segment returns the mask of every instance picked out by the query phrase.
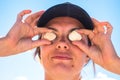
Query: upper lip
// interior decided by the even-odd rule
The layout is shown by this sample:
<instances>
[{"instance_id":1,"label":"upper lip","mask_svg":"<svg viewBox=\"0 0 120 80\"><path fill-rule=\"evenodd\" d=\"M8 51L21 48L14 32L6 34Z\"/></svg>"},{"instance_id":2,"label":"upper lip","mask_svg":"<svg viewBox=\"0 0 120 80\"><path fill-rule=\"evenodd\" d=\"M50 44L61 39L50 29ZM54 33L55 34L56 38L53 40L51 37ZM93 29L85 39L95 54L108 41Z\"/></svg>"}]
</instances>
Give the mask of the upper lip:
<instances>
[{"instance_id":1,"label":"upper lip","mask_svg":"<svg viewBox=\"0 0 120 80\"><path fill-rule=\"evenodd\" d=\"M61 52L58 52L60 53L55 53L52 57L52 59L56 59L67 60L72 60L72 58L70 54L68 53L63 52L65 53Z\"/></svg>"}]
</instances>

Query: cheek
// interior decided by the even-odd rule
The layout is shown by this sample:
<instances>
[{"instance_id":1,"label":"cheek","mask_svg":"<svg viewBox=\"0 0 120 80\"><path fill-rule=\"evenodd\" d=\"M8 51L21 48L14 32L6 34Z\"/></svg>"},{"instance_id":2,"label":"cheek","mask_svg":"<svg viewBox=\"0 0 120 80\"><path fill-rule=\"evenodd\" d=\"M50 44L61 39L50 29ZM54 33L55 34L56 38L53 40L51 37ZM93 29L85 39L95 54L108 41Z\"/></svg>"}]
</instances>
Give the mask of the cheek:
<instances>
[{"instance_id":1,"label":"cheek","mask_svg":"<svg viewBox=\"0 0 120 80\"><path fill-rule=\"evenodd\" d=\"M80 65L81 66L85 64L86 62L87 56L86 58L87 55L81 50L77 47L75 46L72 50L74 56L74 60L76 65Z\"/></svg>"},{"instance_id":2,"label":"cheek","mask_svg":"<svg viewBox=\"0 0 120 80\"><path fill-rule=\"evenodd\" d=\"M48 52L49 50L50 52L50 48L45 46L41 46L43 47L40 47L40 51L41 49L40 54L41 58L44 58L46 56L47 58Z\"/></svg>"},{"instance_id":3,"label":"cheek","mask_svg":"<svg viewBox=\"0 0 120 80\"><path fill-rule=\"evenodd\" d=\"M85 65L86 63L86 61L85 56L78 56L75 62L74 67L76 68L73 68L77 70L75 71L81 71Z\"/></svg>"},{"instance_id":4,"label":"cheek","mask_svg":"<svg viewBox=\"0 0 120 80\"><path fill-rule=\"evenodd\" d=\"M77 53L76 58L76 63L83 65L85 64L86 59L87 59L85 54L83 53Z\"/></svg>"},{"instance_id":5,"label":"cheek","mask_svg":"<svg viewBox=\"0 0 120 80\"><path fill-rule=\"evenodd\" d=\"M49 61L50 56L53 51L53 50L52 46L42 46L40 47L41 53L40 51L41 61L45 60L44 61L45 63L48 59Z\"/></svg>"},{"instance_id":6,"label":"cheek","mask_svg":"<svg viewBox=\"0 0 120 80\"><path fill-rule=\"evenodd\" d=\"M40 48L40 57L41 57L40 61L41 63L44 67L45 69L47 65L48 66L49 61L48 63L49 59L48 61L49 58L48 47L43 46L41 47Z\"/></svg>"},{"instance_id":7,"label":"cheek","mask_svg":"<svg viewBox=\"0 0 120 80\"><path fill-rule=\"evenodd\" d=\"M82 51L78 50L76 50L76 52L74 54L74 59L72 67L73 67L74 71L79 73L83 68L85 66L86 62L86 57L84 56L86 56Z\"/></svg>"}]
</instances>

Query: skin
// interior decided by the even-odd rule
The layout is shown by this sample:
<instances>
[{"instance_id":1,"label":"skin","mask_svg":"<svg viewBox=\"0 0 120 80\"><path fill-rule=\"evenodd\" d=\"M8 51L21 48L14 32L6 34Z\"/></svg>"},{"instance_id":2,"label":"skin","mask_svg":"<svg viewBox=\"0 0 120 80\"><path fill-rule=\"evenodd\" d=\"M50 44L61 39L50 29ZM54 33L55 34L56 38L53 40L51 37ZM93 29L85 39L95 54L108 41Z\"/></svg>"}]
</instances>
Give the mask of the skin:
<instances>
[{"instance_id":1,"label":"skin","mask_svg":"<svg viewBox=\"0 0 120 80\"><path fill-rule=\"evenodd\" d=\"M80 22L75 19L68 17L58 17L53 19L49 22L48 23L46 27L48 27L52 29L53 29L53 31L57 34L57 38L53 41L51 45L42 46L40 47L41 51L40 53L41 59L41 63L43 64L45 72L45 80L79 80L80 78L80 76L81 70L88 61L89 59L85 53L79 49L80 48L76 46L72 44L72 43L67 37L69 33L70 33L72 29L76 29L77 28L82 29L83 27L83 26ZM85 36L83 36L82 42L86 44L86 45L88 44L87 37Z\"/></svg>"},{"instance_id":2,"label":"skin","mask_svg":"<svg viewBox=\"0 0 120 80\"><path fill-rule=\"evenodd\" d=\"M23 52L27 50L32 49L39 46L44 45L50 44L50 41L46 40L32 40L33 37L44 32L46 32L51 31L45 28L37 28L36 25L37 21L44 12L45 11L42 11L29 15L24 21L23 23L23 16L27 14L30 14L31 12L31 10L25 10L21 12L20 12L17 17L17 19L15 23L11 29L10 30L5 37L1 38L0 39L0 45L3 45L1 46L0 47L0 56L8 56L17 54L21 52Z\"/></svg>"}]
</instances>

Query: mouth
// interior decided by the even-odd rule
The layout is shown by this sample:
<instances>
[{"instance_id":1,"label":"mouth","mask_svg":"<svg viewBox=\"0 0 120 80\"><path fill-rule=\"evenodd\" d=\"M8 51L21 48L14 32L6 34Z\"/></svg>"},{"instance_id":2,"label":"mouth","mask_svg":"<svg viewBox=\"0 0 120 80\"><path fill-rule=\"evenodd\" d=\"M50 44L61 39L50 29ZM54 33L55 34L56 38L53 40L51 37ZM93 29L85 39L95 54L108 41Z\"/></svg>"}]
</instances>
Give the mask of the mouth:
<instances>
[{"instance_id":1,"label":"mouth","mask_svg":"<svg viewBox=\"0 0 120 80\"><path fill-rule=\"evenodd\" d=\"M63 56L56 56L52 57L52 59L56 59L63 60L72 60L72 58Z\"/></svg>"},{"instance_id":2,"label":"mouth","mask_svg":"<svg viewBox=\"0 0 120 80\"><path fill-rule=\"evenodd\" d=\"M65 60L72 60L72 58L69 54L68 56L68 53L59 53L61 54L57 54L53 56L52 55L52 59Z\"/></svg>"}]
</instances>

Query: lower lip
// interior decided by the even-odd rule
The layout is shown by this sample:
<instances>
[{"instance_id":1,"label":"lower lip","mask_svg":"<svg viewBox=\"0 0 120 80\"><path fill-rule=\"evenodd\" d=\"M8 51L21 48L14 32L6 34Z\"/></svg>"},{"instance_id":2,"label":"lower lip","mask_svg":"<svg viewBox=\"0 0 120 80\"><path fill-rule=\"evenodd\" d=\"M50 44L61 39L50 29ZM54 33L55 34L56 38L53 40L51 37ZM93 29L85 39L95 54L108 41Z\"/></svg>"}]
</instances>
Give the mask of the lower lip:
<instances>
[{"instance_id":1,"label":"lower lip","mask_svg":"<svg viewBox=\"0 0 120 80\"><path fill-rule=\"evenodd\" d=\"M60 56L51 57L54 59L66 60L72 60L72 58Z\"/></svg>"}]
</instances>

